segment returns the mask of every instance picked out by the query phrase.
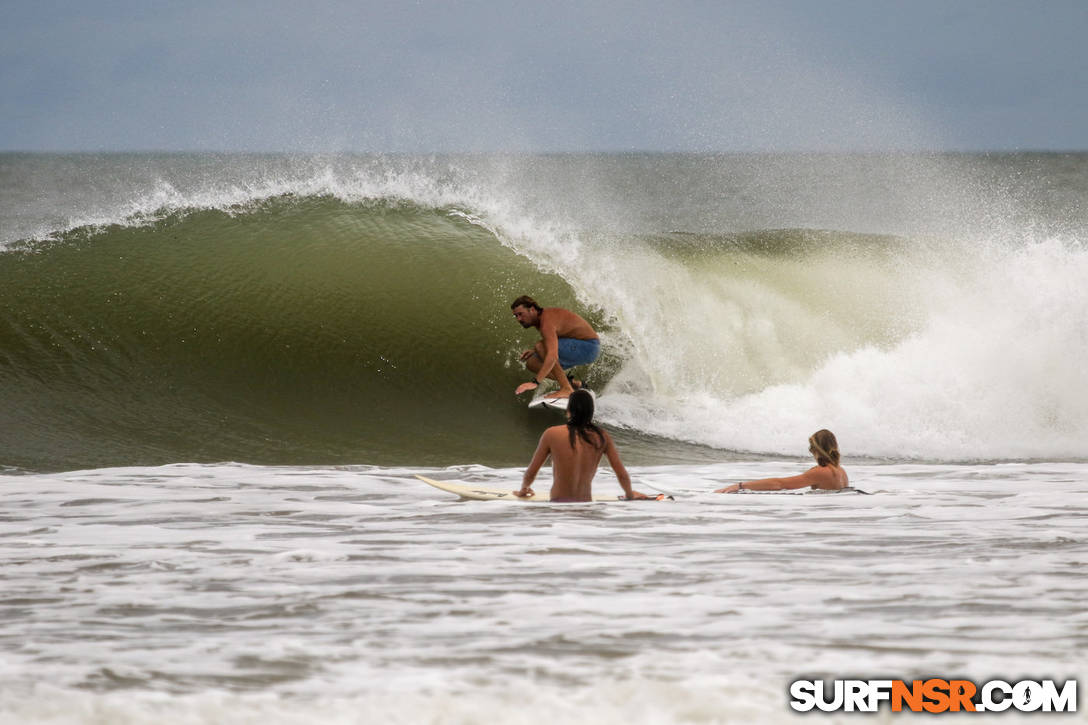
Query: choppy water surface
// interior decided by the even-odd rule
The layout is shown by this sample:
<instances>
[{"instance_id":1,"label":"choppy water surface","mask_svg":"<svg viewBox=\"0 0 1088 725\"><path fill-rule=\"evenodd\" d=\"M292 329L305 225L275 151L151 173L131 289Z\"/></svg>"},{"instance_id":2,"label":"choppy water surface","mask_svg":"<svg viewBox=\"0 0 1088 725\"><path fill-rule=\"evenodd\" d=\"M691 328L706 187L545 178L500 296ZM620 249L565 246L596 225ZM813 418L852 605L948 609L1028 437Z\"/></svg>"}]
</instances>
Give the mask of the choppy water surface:
<instances>
[{"instance_id":1,"label":"choppy water surface","mask_svg":"<svg viewBox=\"0 0 1088 725\"><path fill-rule=\"evenodd\" d=\"M4 711L29 721L133 722L153 714L164 722L267 720L349 722L491 721L538 722L557 717L578 722L731 722L786 719L786 682L804 675L1022 677L1084 675L1088 626L1082 602L1088 578L1084 464L868 465L850 468L855 484L873 494L710 494L722 482L791 471L796 461L634 468L637 484L677 493L675 502L570 505L464 502L413 480L407 470L364 467L273 468L221 463L4 477L0 553L5 578L2 629ZM520 470L463 467L431 471L432 475L516 487ZM616 485L605 471L600 485Z\"/></svg>"}]
</instances>

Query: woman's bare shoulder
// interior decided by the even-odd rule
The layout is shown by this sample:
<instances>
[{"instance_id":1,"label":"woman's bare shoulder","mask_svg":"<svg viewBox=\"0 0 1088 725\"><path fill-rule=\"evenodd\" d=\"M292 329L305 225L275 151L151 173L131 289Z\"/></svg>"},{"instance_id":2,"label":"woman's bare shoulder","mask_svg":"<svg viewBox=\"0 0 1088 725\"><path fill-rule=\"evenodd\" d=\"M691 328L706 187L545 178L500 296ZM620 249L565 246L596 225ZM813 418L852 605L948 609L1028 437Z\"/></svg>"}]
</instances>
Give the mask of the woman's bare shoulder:
<instances>
[{"instance_id":1,"label":"woman's bare shoulder","mask_svg":"<svg viewBox=\"0 0 1088 725\"><path fill-rule=\"evenodd\" d=\"M849 485L849 480L845 470L839 467L828 465L822 466L815 466L807 471L804 476L810 480L812 487L824 489L838 489L843 488Z\"/></svg>"}]
</instances>

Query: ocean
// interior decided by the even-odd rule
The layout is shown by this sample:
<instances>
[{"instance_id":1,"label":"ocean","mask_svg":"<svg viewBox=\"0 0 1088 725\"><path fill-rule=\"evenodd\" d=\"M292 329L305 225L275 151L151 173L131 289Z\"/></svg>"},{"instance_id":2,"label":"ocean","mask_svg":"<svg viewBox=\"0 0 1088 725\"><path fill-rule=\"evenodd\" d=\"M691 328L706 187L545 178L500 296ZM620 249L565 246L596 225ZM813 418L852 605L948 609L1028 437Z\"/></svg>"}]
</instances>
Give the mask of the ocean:
<instances>
[{"instance_id":1,"label":"ocean","mask_svg":"<svg viewBox=\"0 0 1088 725\"><path fill-rule=\"evenodd\" d=\"M856 714L797 715L788 706L795 679L1077 679L1088 673L1088 501L1088 154L618 154L478 155L0 154L0 159L0 614L0 721L37 723L726 723L858 720ZM414 480L414 474L516 488L542 429L563 419L512 394L527 377L517 358L535 339L512 319L508 304L521 294L578 311L601 332L603 355L584 375L638 490L672 493L673 502L533 505L461 501ZM808 435L823 427L835 431L853 484L869 494L715 494L726 483L805 471ZM603 467L594 490L620 490ZM866 721L900 719L886 709Z\"/></svg>"}]
</instances>

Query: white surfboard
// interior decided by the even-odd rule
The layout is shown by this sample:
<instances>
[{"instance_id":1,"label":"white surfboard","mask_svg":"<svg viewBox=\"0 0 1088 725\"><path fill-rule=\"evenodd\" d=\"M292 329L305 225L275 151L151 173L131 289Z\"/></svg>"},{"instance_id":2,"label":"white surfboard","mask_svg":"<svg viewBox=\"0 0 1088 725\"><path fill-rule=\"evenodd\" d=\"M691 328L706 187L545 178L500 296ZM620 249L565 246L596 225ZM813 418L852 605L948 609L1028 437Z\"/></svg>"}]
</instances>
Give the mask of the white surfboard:
<instances>
[{"instance_id":1,"label":"white surfboard","mask_svg":"<svg viewBox=\"0 0 1088 725\"><path fill-rule=\"evenodd\" d=\"M536 397L528 403L528 408L548 408L556 410L565 411L568 405L568 398L556 398Z\"/></svg>"},{"instance_id":2,"label":"white surfboard","mask_svg":"<svg viewBox=\"0 0 1088 725\"><path fill-rule=\"evenodd\" d=\"M549 398L544 395L539 395L531 400L528 404L528 408L548 408L561 411L566 411L568 406L569 398ZM593 397L596 402L597 397L595 393L587 388L581 388L587 390Z\"/></svg>"},{"instance_id":3,"label":"white surfboard","mask_svg":"<svg viewBox=\"0 0 1088 725\"><path fill-rule=\"evenodd\" d=\"M538 493L534 497L524 498L515 495L512 489L502 489L465 483L458 481L439 481L416 474L416 478L436 488L459 496L463 499L476 500L504 500L525 503L550 503L549 499L546 494L542 495ZM602 495L593 495L593 502L605 502L628 501L622 494L612 496ZM644 500L659 500L654 498Z\"/></svg>"}]
</instances>

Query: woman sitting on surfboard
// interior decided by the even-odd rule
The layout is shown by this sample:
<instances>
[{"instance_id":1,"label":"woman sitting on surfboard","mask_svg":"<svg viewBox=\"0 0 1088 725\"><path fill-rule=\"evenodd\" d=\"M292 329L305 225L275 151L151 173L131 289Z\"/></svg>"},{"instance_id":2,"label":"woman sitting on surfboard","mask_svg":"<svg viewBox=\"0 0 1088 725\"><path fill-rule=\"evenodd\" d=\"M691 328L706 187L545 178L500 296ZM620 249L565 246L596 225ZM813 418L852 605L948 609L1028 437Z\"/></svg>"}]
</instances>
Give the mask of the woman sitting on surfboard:
<instances>
[{"instance_id":1,"label":"woman sitting on surfboard","mask_svg":"<svg viewBox=\"0 0 1088 725\"><path fill-rule=\"evenodd\" d=\"M845 470L839 466L840 455L836 438L830 430L822 429L809 437L809 450L815 458L817 465L800 475L784 478L769 478L735 484L716 490L715 493L735 493L741 490L774 491L809 487L813 489L840 490L849 487L849 480Z\"/></svg>"},{"instance_id":2,"label":"woman sitting on surfboard","mask_svg":"<svg viewBox=\"0 0 1088 725\"><path fill-rule=\"evenodd\" d=\"M601 459L605 454L628 499L643 499L649 497L632 489L630 478L620 458L614 442L609 434L592 422L594 411L594 398L588 390L580 389L570 393L567 411L567 424L550 427L543 432L534 455L524 475L521 489L514 493L521 498L535 495L531 486L539 470L550 455L552 461L553 483L549 499L554 502L587 502L592 500L591 484Z\"/></svg>"}]
</instances>

